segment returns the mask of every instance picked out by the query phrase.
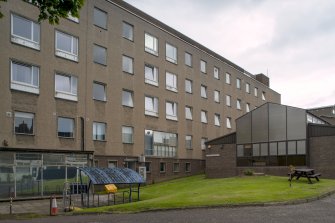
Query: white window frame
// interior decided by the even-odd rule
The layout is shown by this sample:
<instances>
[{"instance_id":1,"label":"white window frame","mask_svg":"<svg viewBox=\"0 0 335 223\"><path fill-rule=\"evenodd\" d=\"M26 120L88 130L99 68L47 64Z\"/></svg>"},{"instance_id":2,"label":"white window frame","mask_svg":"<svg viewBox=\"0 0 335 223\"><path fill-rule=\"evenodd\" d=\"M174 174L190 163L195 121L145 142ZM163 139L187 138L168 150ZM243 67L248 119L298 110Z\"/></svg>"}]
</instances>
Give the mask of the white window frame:
<instances>
[{"instance_id":1,"label":"white window frame","mask_svg":"<svg viewBox=\"0 0 335 223\"><path fill-rule=\"evenodd\" d=\"M207 99L207 86L203 85L201 85L201 97Z\"/></svg>"},{"instance_id":2,"label":"white window frame","mask_svg":"<svg viewBox=\"0 0 335 223\"><path fill-rule=\"evenodd\" d=\"M266 99L266 94L263 90L262 95L262 100L265 101Z\"/></svg>"},{"instance_id":3,"label":"white window frame","mask_svg":"<svg viewBox=\"0 0 335 223\"><path fill-rule=\"evenodd\" d=\"M27 47L32 48L38 50L40 50L40 24L28 19L15 14L11 14L11 41L18 44L23 45ZM28 22L30 22L31 36L29 39L27 38L14 33L14 17L16 17L20 19L25 20ZM38 26L38 41L34 41L35 30Z\"/></svg>"},{"instance_id":4,"label":"white window frame","mask_svg":"<svg viewBox=\"0 0 335 223\"><path fill-rule=\"evenodd\" d=\"M93 129L92 133L93 133L92 137L94 141L106 141L106 125L107 127L106 123L100 122L93 122ZM104 130L102 131L103 135L103 139L99 139L97 134L99 130Z\"/></svg>"},{"instance_id":5,"label":"white window frame","mask_svg":"<svg viewBox=\"0 0 335 223\"><path fill-rule=\"evenodd\" d=\"M254 96L257 97L258 97L258 88L256 86L254 89Z\"/></svg>"},{"instance_id":6,"label":"white window frame","mask_svg":"<svg viewBox=\"0 0 335 223\"><path fill-rule=\"evenodd\" d=\"M159 83L158 78L158 68L154 66L149 64L145 64L144 71L145 75L144 73L145 79L145 83L156 86L160 85L157 83ZM149 78L149 73L148 75L146 69L150 69L151 72L150 76L154 77L153 78Z\"/></svg>"},{"instance_id":7,"label":"white window frame","mask_svg":"<svg viewBox=\"0 0 335 223\"><path fill-rule=\"evenodd\" d=\"M36 94L39 94L39 67L32 65L16 61L11 61L11 89L16 90L23 91ZM31 82L30 83L14 80L13 69L13 64L20 66L28 67L30 70L30 78ZM34 85L34 81L36 77L35 78L34 72L37 72L37 85Z\"/></svg>"},{"instance_id":8,"label":"white window frame","mask_svg":"<svg viewBox=\"0 0 335 223\"><path fill-rule=\"evenodd\" d=\"M185 106L185 118L188 120L193 120L193 110L191 106Z\"/></svg>"},{"instance_id":9,"label":"white window frame","mask_svg":"<svg viewBox=\"0 0 335 223\"><path fill-rule=\"evenodd\" d=\"M220 69L219 68L214 66L213 73L214 78L218 80L220 79L220 75L219 71Z\"/></svg>"},{"instance_id":10,"label":"white window frame","mask_svg":"<svg viewBox=\"0 0 335 223\"><path fill-rule=\"evenodd\" d=\"M185 92L188 93L192 94L192 83L193 85L192 80L186 79L185 79Z\"/></svg>"},{"instance_id":11,"label":"white window frame","mask_svg":"<svg viewBox=\"0 0 335 223\"><path fill-rule=\"evenodd\" d=\"M241 79L237 78L236 81L236 87L237 89L241 89Z\"/></svg>"},{"instance_id":12,"label":"white window frame","mask_svg":"<svg viewBox=\"0 0 335 223\"><path fill-rule=\"evenodd\" d=\"M60 73L55 72L55 97L73 101L78 101L77 91L78 85L78 78L74 76ZM58 90L57 87L57 76L60 76L65 77L69 79L69 87L70 91L66 91Z\"/></svg>"},{"instance_id":13,"label":"white window frame","mask_svg":"<svg viewBox=\"0 0 335 223\"><path fill-rule=\"evenodd\" d=\"M177 87L177 75L169 72L166 72L166 89L174 92L178 92ZM172 80L172 83L170 83L170 80Z\"/></svg>"},{"instance_id":14,"label":"white window frame","mask_svg":"<svg viewBox=\"0 0 335 223\"><path fill-rule=\"evenodd\" d=\"M246 93L249 93L250 95L250 84L248 83L246 83L245 87Z\"/></svg>"},{"instance_id":15,"label":"white window frame","mask_svg":"<svg viewBox=\"0 0 335 223\"><path fill-rule=\"evenodd\" d=\"M226 73L226 77L225 80L226 84L231 84L231 75L228 73Z\"/></svg>"},{"instance_id":16,"label":"white window frame","mask_svg":"<svg viewBox=\"0 0 335 223\"><path fill-rule=\"evenodd\" d=\"M144 37L145 45L144 43L145 47L145 51L151 54L158 56L158 38L150 34L146 33L145 34L145 39ZM149 43L149 37L152 42L152 45L150 44Z\"/></svg>"},{"instance_id":17,"label":"white window frame","mask_svg":"<svg viewBox=\"0 0 335 223\"><path fill-rule=\"evenodd\" d=\"M178 119L177 114L178 106L176 102L166 101L166 119L173 120L177 121ZM167 108L171 107L171 110Z\"/></svg>"},{"instance_id":18,"label":"white window frame","mask_svg":"<svg viewBox=\"0 0 335 223\"><path fill-rule=\"evenodd\" d=\"M201 121L202 123L206 123L207 125L208 121L207 116L207 111L201 110Z\"/></svg>"},{"instance_id":19,"label":"white window frame","mask_svg":"<svg viewBox=\"0 0 335 223\"><path fill-rule=\"evenodd\" d=\"M126 40L134 41L134 26L131 24L127 22L123 21L122 28L122 34L123 38L128 39ZM125 36L125 29L128 28L130 29L128 30L132 30L130 32L130 36L129 38L126 34Z\"/></svg>"},{"instance_id":20,"label":"white window frame","mask_svg":"<svg viewBox=\"0 0 335 223\"><path fill-rule=\"evenodd\" d=\"M236 108L239 110L241 110L241 99L237 99L236 104Z\"/></svg>"},{"instance_id":21,"label":"white window frame","mask_svg":"<svg viewBox=\"0 0 335 223\"><path fill-rule=\"evenodd\" d=\"M200 60L200 71L205 74L207 73L207 62L203 60Z\"/></svg>"},{"instance_id":22,"label":"white window frame","mask_svg":"<svg viewBox=\"0 0 335 223\"><path fill-rule=\"evenodd\" d=\"M201 150L205 150L206 148L206 144L204 143L208 141L208 138L204 137L202 137L201 140Z\"/></svg>"},{"instance_id":23,"label":"white window frame","mask_svg":"<svg viewBox=\"0 0 335 223\"><path fill-rule=\"evenodd\" d=\"M221 119L220 114L214 114L214 125L217 126L221 126Z\"/></svg>"},{"instance_id":24,"label":"white window frame","mask_svg":"<svg viewBox=\"0 0 335 223\"><path fill-rule=\"evenodd\" d=\"M75 136L75 120L73 118L63 117L58 117L57 120L57 136L60 138L74 138ZM71 124L72 136L62 136L58 134L60 133L59 130L60 130L59 127L60 127L59 124L60 119L66 120L71 122Z\"/></svg>"},{"instance_id":25,"label":"white window frame","mask_svg":"<svg viewBox=\"0 0 335 223\"><path fill-rule=\"evenodd\" d=\"M122 126L122 143L125 144L133 144L134 142L134 128L131 126ZM131 135L131 140L129 141L125 140L128 138L124 135L127 134Z\"/></svg>"},{"instance_id":26,"label":"white window frame","mask_svg":"<svg viewBox=\"0 0 335 223\"><path fill-rule=\"evenodd\" d=\"M177 47L169 43L166 43L166 60L175 64L177 64ZM169 55L168 51L169 53L171 50L172 55Z\"/></svg>"},{"instance_id":27,"label":"white window frame","mask_svg":"<svg viewBox=\"0 0 335 223\"><path fill-rule=\"evenodd\" d=\"M214 90L214 100L216 103L220 103L220 91L216 90Z\"/></svg>"},{"instance_id":28,"label":"white window frame","mask_svg":"<svg viewBox=\"0 0 335 223\"><path fill-rule=\"evenodd\" d=\"M133 91L128 90L124 89L122 91L122 105L128 107L134 107L133 96ZM130 100L129 101L124 99L126 99L126 97L130 98Z\"/></svg>"},{"instance_id":29,"label":"white window frame","mask_svg":"<svg viewBox=\"0 0 335 223\"><path fill-rule=\"evenodd\" d=\"M226 127L229 129L233 128L231 126L231 119L232 118L228 117L226 119Z\"/></svg>"},{"instance_id":30,"label":"white window frame","mask_svg":"<svg viewBox=\"0 0 335 223\"><path fill-rule=\"evenodd\" d=\"M107 99L106 92L106 85L102 83L97 82L93 82L93 88L92 95L93 99L99 101L104 101L104 103ZM99 85L104 87L104 97L103 99L95 98L94 95L94 85Z\"/></svg>"},{"instance_id":31,"label":"white window frame","mask_svg":"<svg viewBox=\"0 0 335 223\"><path fill-rule=\"evenodd\" d=\"M78 38L66 33L56 30L55 33L55 54L60 57L77 62L78 61L78 50L79 52L78 43ZM65 36L70 37L71 45L71 49L72 50L68 51L61 49L58 48L58 35L62 35ZM75 48L76 50L77 52L75 52ZM77 47L74 47L75 46Z\"/></svg>"},{"instance_id":32,"label":"white window frame","mask_svg":"<svg viewBox=\"0 0 335 223\"><path fill-rule=\"evenodd\" d=\"M145 115L153 116L158 117L158 98L156 97L149 96L145 96ZM150 103L152 108L148 108L147 105L149 103Z\"/></svg>"},{"instance_id":33,"label":"white window frame","mask_svg":"<svg viewBox=\"0 0 335 223\"><path fill-rule=\"evenodd\" d=\"M250 103L246 103L246 112L250 112Z\"/></svg>"},{"instance_id":34,"label":"white window frame","mask_svg":"<svg viewBox=\"0 0 335 223\"><path fill-rule=\"evenodd\" d=\"M16 111L18 112L14 112L14 133L20 135L34 135L35 131L35 126L33 125L35 125L34 121L35 123L35 115L34 113L24 112L20 112ZM15 118L21 118L32 119L32 126L33 130L32 133L24 133L16 132L15 126L16 122Z\"/></svg>"},{"instance_id":35,"label":"white window frame","mask_svg":"<svg viewBox=\"0 0 335 223\"><path fill-rule=\"evenodd\" d=\"M226 105L230 107L231 107L231 96L230 95L226 95Z\"/></svg>"}]
</instances>

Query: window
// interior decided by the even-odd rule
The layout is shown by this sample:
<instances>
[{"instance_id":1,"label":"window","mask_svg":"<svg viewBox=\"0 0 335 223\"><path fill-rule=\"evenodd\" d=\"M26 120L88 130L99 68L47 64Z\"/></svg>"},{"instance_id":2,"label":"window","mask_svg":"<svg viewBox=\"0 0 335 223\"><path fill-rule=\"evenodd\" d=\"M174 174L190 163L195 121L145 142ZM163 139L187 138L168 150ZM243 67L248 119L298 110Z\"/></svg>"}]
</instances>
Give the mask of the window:
<instances>
[{"instance_id":1,"label":"window","mask_svg":"<svg viewBox=\"0 0 335 223\"><path fill-rule=\"evenodd\" d=\"M236 81L236 87L237 89L241 89L241 79L237 78Z\"/></svg>"},{"instance_id":2,"label":"window","mask_svg":"<svg viewBox=\"0 0 335 223\"><path fill-rule=\"evenodd\" d=\"M95 25L104 29L107 29L107 14L106 12L101 10L97 8L94 8L94 16L93 14L94 25Z\"/></svg>"},{"instance_id":3,"label":"window","mask_svg":"<svg viewBox=\"0 0 335 223\"><path fill-rule=\"evenodd\" d=\"M11 17L11 41L18 44L22 45L39 50L40 48L40 24L34 22L25 18L12 14Z\"/></svg>"},{"instance_id":4,"label":"window","mask_svg":"<svg viewBox=\"0 0 335 223\"><path fill-rule=\"evenodd\" d=\"M151 162L145 162L146 172L149 173L151 172Z\"/></svg>"},{"instance_id":5,"label":"window","mask_svg":"<svg viewBox=\"0 0 335 223\"><path fill-rule=\"evenodd\" d=\"M158 71L157 67L155 67L151 65L145 64L145 83L152 84L150 85L158 86Z\"/></svg>"},{"instance_id":6,"label":"window","mask_svg":"<svg viewBox=\"0 0 335 223\"><path fill-rule=\"evenodd\" d=\"M166 119L174 120L178 120L177 115L177 103L173 102L166 102Z\"/></svg>"},{"instance_id":7,"label":"window","mask_svg":"<svg viewBox=\"0 0 335 223\"><path fill-rule=\"evenodd\" d=\"M202 73L206 73L206 65L207 65L206 61L200 60L200 70Z\"/></svg>"},{"instance_id":8,"label":"window","mask_svg":"<svg viewBox=\"0 0 335 223\"><path fill-rule=\"evenodd\" d=\"M230 129L231 127L231 119L232 118L228 117L226 119L226 127Z\"/></svg>"},{"instance_id":9,"label":"window","mask_svg":"<svg viewBox=\"0 0 335 223\"><path fill-rule=\"evenodd\" d=\"M94 44L93 53L93 61L100 64L105 65L107 64L107 49L105 48Z\"/></svg>"},{"instance_id":10,"label":"window","mask_svg":"<svg viewBox=\"0 0 335 223\"><path fill-rule=\"evenodd\" d=\"M34 132L34 115L33 113L15 112L14 117L15 118L14 123L14 129L16 134L27 134L32 135Z\"/></svg>"},{"instance_id":11,"label":"window","mask_svg":"<svg viewBox=\"0 0 335 223\"><path fill-rule=\"evenodd\" d=\"M231 84L231 75L228 73L226 73L226 84Z\"/></svg>"},{"instance_id":12,"label":"window","mask_svg":"<svg viewBox=\"0 0 335 223\"><path fill-rule=\"evenodd\" d=\"M191 163L185 163L185 172L191 172Z\"/></svg>"},{"instance_id":13,"label":"window","mask_svg":"<svg viewBox=\"0 0 335 223\"><path fill-rule=\"evenodd\" d=\"M145 99L145 114L147 115L154 116L158 116L158 98L154 97L146 96Z\"/></svg>"},{"instance_id":14,"label":"window","mask_svg":"<svg viewBox=\"0 0 335 223\"><path fill-rule=\"evenodd\" d=\"M133 34L134 29L133 25L129 24L130 23L123 22L123 31L122 33L123 37L131 41L133 41L134 33Z\"/></svg>"},{"instance_id":15,"label":"window","mask_svg":"<svg viewBox=\"0 0 335 223\"><path fill-rule=\"evenodd\" d=\"M185 145L186 149L192 149L192 136L190 135L186 135L185 138Z\"/></svg>"},{"instance_id":16,"label":"window","mask_svg":"<svg viewBox=\"0 0 335 223\"><path fill-rule=\"evenodd\" d=\"M177 92L177 75L167 72L166 73L166 89L169 90L176 92Z\"/></svg>"},{"instance_id":17,"label":"window","mask_svg":"<svg viewBox=\"0 0 335 223\"><path fill-rule=\"evenodd\" d=\"M179 165L179 163L173 163L173 172L179 172L180 163Z\"/></svg>"},{"instance_id":18,"label":"window","mask_svg":"<svg viewBox=\"0 0 335 223\"><path fill-rule=\"evenodd\" d=\"M132 91L124 90L122 92L122 105L125 106L129 107L133 107L133 93Z\"/></svg>"},{"instance_id":19,"label":"window","mask_svg":"<svg viewBox=\"0 0 335 223\"><path fill-rule=\"evenodd\" d=\"M39 94L39 67L22 63L11 61L11 89L29 92L32 93Z\"/></svg>"},{"instance_id":20,"label":"window","mask_svg":"<svg viewBox=\"0 0 335 223\"><path fill-rule=\"evenodd\" d=\"M250 103L246 103L246 112L250 112Z\"/></svg>"},{"instance_id":21,"label":"window","mask_svg":"<svg viewBox=\"0 0 335 223\"><path fill-rule=\"evenodd\" d=\"M74 101L77 101L77 77L73 76L65 75L56 73L55 76L55 97Z\"/></svg>"},{"instance_id":22,"label":"window","mask_svg":"<svg viewBox=\"0 0 335 223\"><path fill-rule=\"evenodd\" d=\"M203 111L202 109L201 114L201 122L203 123L207 123L207 111Z\"/></svg>"},{"instance_id":23,"label":"window","mask_svg":"<svg viewBox=\"0 0 335 223\"><path fill-rule=\"evenodd\" d=\"M185 82L185 92L188 93L192 93L192 81L188 79L186 79Z\"/></svg>"},{"instance_id":24,"label":"window","mask_svg":"<svg viewBox=\"0 0 335 223\"><path fill-rule=\"evenodd\" d=\"M220 125L221 121L220 114L215 114L214 117L214 122L215 126L220 126L221 124Z\"/></svg>"},{"instance_id":25,"label":"window","mask_svg":"<svg viewBox=\"0 0 335 223\"><path fill-rule=\"evenodd\" d=\"M189 120L192 120L193 119L192 112L193 114L192 107L186 106L185 109L185 118Z\"/></svg>"},{"instance_id":26,"label":"window","mask_svg":"<svg viewBox=\"0 0 335 223\"><path fill-rule=\"evenodd\" d=\"M230 95L226 95L226 105L230 107L231 105L231 96Z\"/></svg>"},{"instance_id":27,"label":"window","mask_svg":"<svg viewBox=\"0 0 335 223\"><path fill-rule=\"evenodd\" d=\"M219 74L219 68L215 67L214 68L213 74L215 79L220 79Z\"/></svg>"},{"instance_id":28,"label":"window","mask_svg":"<svg viewBox=\"0 0 335 223\"><path fill-rule=\"evenodd\" d=\"M206 145L204 144L209 140L206 138L202 137L201 140L201 150L205 150L206 149Z\"/></svg>"},{"instance_id":29,"label":"window","mask_svg":"<svg viewBox=\"0 0 335 223\"><path fill-rule=\"evenodd\" d=\"M119 163L115 160L108 160L108 168L114 168L118 166L117 163Z\"/></svg>"},{"instance_id":30,"label":"window","mask_svg":"<svg viewBox=\"0 0 335 223\"><path fill-rule=\"evenodd\" d=\"M106 137L105 138L106 130L106 123L94 122L93 123L93 140L104 141Z\"/></svg>"},{"instance_id":31,"label":"window","mask_svg":"<svg viewBox=\"0 0 335 223\"><path fill-rule=\"evenodd\" d=\"M201 85L201 97L203 98L207 98L207 87L203 85Z\"/></svg>"},{"instance_id":32,"label":"window","mask_svg":"<svg viewBox=\"0 0 335 223\"><path fill-rule=\"evenodd\" d=\"M218 103L220 103L220 92L216 90L214 92L214 101Z\"/></svg>"},{"instance_id":33,"label":"window","mask_svg":"<svg viewBox=\"0 0 335 223\"><path fill-rule=\"evenodd\" d=\"M123 56L122 59L122 65L123 71L128 73L133 74L133 58L127 56Z\"/></svg>"},{"instance_id":34,"label":"window","mask_svg":"<svg viewBox=\"0 0 335 223\"><path fill-rule=\"evenodd\" d=\"M93 85L93 99L102 101L106 101L106 94L105 85L103 84L98 83L94 82Z\"/></svg>"},{"instance_id":35,"label":"window","mask_svg":"<svg viewBox=\"0 0 335 223\"><path fill-rule=\"evenodd\" d=\"M264 100L265 102L266 98L266 94L263 90L262 95L262 100Z\"/></svg>"},{"instance_id":36,"label":"window","mask_svg":"<svg viewBox=\"0 0 335 223\"><path fill-rule=\"evenodd\" d=\"M254 89L254 96L257 97L258 97L258 88L256 86Z\"/></svg>"},{"instance_id":37,"label":"window","mask_svg":"<svg viewBox=\"0 0 335 223\"><path fill-rule=\"evenodd\" d=\"M236 108L239 110L241 110L241 100L239 99L237 99L236 103L237 101L236 106Z\"/></svg>"},{"instance_id":38,"label":"window","mask_svg":"<svg viewBox=\"0 0 335 223\"><path fill-rule=\"evenodd\" d=\"M250 93L250 84L248 83L246 83L246 93Z\"/></svg>"},{"instance_id":39,"label":"window","mask_svg":"<svg viewBox=\"0 0 335 223\"><path fill-rule=\"evenodd\" d=\"M190 66L188 67L192 67L192 54L191 54L187 52L185 52L185 65Z\"/></svg>"},{"instance_id":40,"label":"window","mask_svg":"<svg viewBox=\"0 0 335 223\"><path fill-rule=\"evenodd\" d=\"M162 162L160 164L160 172L166 172L166 163Z\"/></svg>"},{"instance_id":41,"label":"window","mask_svg":"<svg viewBox=\"0 0 335 223\"><path fill-rule=\"evenodd\" d=\"M71 118L58 117L58 137L60 137L73 138L74 136L74 120L75 119Z\"/></svg>"},{"instance_id":42,"label":"window","mask_svg":"<svg viewBox=\"0 0 335 223\"><path fill-rule=\"evenodd\" d=\"M78 61L78 38L72 36L68 34L63 33L59 31L57 31L55 32L56 38L56 50L55 54L60 57L75 61Z\"/></svg>"},{"instance_id":43,"label":"window","mask_svg":"<svg viewBox=\"0 0 335 223\"><path fill-rule=\"evenodd\" d=\"M157 56L158 54L158 39L155 37L147 33L145 33L145 51L149 53L153 54Z\"/></svg>"},{"instance_id":44,"label":"window","mask_svg":"<svg viewBox=\"0 0 335 223\"><path fill-rule=\"evenodd\" d=\"M133 142L133 127L126 126L122 126L122 142L128 144L134 143Z\"/></svg>"},{"instance_id":45,"label":"window","mask_svg":"<svg viewBox=\"0 0 335 223\"><path fill-rule=\"evenodd\" d=\"M177 48L174 46L168 43L166 43L166 60L173 63L177 64Z\"/></svg>"},{"instance_id":46,"label":"window","mask_svg":"<svg viewBox=\"0 0 335 223\"><path fill-rule=\"evenodd\" d=\"M177 153L177 147L178 141L177 134L165 132L161 132L149 130L145 130L145 141L144 139L145 147L145 155L160 157L176 157Z\"/></svg>"}]
</instances>

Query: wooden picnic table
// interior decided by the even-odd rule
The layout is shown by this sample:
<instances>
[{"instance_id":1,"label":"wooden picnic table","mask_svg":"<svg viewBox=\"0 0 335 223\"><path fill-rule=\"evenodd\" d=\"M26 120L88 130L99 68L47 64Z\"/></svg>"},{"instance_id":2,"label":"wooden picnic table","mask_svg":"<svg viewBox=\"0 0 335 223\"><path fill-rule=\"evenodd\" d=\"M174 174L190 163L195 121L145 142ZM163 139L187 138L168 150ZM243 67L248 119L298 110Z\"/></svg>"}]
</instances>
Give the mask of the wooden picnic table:
<instances>
[{"instance_id":1,"label":"wooden picnic table","mask_svg":"<svg viewBox=\"0 0 335 223\"><path fill-rule=\"evenodd\" d=\"M311 178L315 178L318 182L321 175L320 173L315 173L315 170L310 168L298 168L300 169L295 169L293 173L290 174L290 179L288 180L292 180L295 176L297 181L301 177L307 178L309 183L312 184Z\"/></svg>"}]
</instances>

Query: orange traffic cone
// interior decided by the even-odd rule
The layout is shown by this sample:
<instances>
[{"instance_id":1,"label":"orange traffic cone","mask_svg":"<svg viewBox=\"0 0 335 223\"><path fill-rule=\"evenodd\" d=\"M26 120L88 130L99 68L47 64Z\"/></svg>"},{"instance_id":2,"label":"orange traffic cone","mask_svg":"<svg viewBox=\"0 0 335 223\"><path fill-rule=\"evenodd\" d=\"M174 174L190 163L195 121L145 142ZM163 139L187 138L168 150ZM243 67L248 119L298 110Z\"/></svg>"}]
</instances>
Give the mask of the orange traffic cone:
<instances>
[{"instance_id":1,"label":"orange traffic cone","mask_svg":"<svg viewBox=\"0 0 335 223\"><path fill-rule=\"evenodd\" d=\"M53 196L51 204L51 208L50 215L52 216L56 216L58 212L57 201L55 197Z\"/></svg>"}]
</instances>

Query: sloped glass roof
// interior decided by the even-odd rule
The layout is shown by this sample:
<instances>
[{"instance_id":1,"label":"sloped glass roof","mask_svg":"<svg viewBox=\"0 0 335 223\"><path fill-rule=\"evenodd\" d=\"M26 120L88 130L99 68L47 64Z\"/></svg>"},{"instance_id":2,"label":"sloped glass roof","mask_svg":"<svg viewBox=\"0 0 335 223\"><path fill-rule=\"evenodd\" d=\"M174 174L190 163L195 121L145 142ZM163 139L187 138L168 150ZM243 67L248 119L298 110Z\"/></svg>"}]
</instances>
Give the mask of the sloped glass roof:
<instances>
[{"instance_id":1,"label":"sloped glass roof","mask_svg":"<svg viewBox=\"0 0 335 223\"><path fill-rule=\"evenodd\" d=\"M135 171L131 169L127 168L108 168L88 167L83 167L78 169L82 171L90 178L92 184L98 185L115 184L138 184L145 183L141 175L140 175Z\"/></svg>"}]
</instances>

